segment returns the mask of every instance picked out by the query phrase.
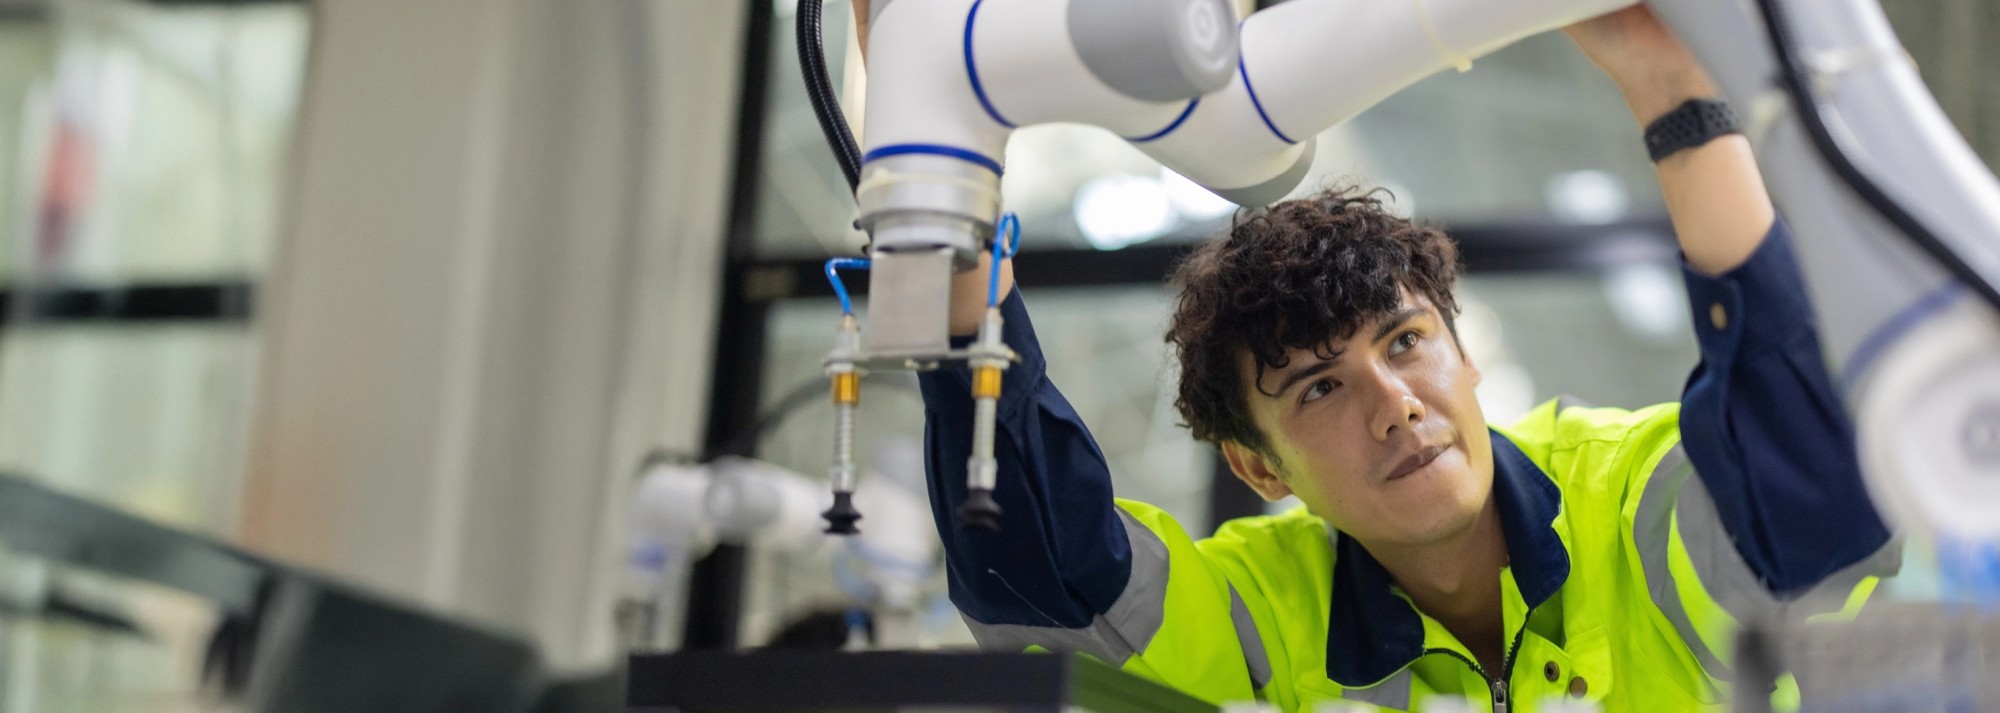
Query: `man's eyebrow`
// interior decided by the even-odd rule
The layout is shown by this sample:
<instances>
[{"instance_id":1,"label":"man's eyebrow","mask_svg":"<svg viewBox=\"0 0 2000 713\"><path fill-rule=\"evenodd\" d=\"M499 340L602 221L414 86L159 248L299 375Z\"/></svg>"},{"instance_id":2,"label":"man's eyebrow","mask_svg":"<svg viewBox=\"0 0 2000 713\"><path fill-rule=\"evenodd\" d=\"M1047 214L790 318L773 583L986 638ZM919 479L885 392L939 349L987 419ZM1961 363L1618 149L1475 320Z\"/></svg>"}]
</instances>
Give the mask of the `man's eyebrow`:
<instances>
[{"instance_id":1,"label":"man's eyebrow","mask_svg":"<svg viewBox=\"0 0 2000 713\"><path fill-rule=\"evenodd\" d=\"M1284 376L1276 390L1268 395L1273 398L1282 397L1290 388L1299 382L1325 371L1335 365L1344 353L1344 350L1335 350L1327 358L1319 359L1315 364L1294 369Z\"/></svg>"},{"instance_id":2,"label":"man's eyebrow","mask_svg":"<svg viewBox=\"0 0 2000 713\"><path fill-rule=\"evenodd\" d=\"M1398 312L1381 323L1376 332L1372 341L1379 341L1409 321L1424 314L1423 308L1409 307Z\"/></svg>"}]
</instances>

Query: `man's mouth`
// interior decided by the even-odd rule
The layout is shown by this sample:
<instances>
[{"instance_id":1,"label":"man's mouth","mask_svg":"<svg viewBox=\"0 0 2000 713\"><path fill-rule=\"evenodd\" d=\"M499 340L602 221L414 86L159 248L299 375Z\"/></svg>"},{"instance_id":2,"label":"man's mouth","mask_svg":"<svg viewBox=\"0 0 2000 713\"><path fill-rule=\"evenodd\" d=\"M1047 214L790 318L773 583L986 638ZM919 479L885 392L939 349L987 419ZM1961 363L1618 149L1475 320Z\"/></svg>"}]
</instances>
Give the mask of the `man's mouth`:
<instances>
[{"instance_id":1,"label":"man's mouth","mask_svg":"<svg viewBox=\"0 0 2000 713\"><path fill-rule=\"evenodd\" d=\"M1449 448L1447 445L1435 445L1426 447L1407 457L1396 465L1386 478L1384 482L1392 482L1414 473L1428 465Z\"/></svg>"}]
</instances>

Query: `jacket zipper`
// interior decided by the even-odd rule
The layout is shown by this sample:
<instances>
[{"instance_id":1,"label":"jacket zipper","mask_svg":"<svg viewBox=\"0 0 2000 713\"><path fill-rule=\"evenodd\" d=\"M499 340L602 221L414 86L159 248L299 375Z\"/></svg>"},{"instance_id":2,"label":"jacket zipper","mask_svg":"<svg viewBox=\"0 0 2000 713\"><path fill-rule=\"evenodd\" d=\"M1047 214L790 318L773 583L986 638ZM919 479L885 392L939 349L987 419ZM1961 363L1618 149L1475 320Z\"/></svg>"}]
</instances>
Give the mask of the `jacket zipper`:
<instances>
[{"instance_id":1,"label":"jacket zipper","mask_svg":"<svg viewBox=\"0 0 2000 713\"><path fill-rule=\"evenodd\" d=\"M1441 648L1429 648L1424 650L1423 654L1444 654L1465 662L1477 674L1487 681L1492 700L1492 713L1507 713L1510 707L1508 682L1511 678L1511 671L1523 639L1526 627L1526 620L1532 616L1533 610L1531 607L1522 627L1516 634L1508 651L1504 657L1501 676L1497 678L1490 676L1482 666L1471 658L1449 649Z\"/></svg>"}]
</instances>

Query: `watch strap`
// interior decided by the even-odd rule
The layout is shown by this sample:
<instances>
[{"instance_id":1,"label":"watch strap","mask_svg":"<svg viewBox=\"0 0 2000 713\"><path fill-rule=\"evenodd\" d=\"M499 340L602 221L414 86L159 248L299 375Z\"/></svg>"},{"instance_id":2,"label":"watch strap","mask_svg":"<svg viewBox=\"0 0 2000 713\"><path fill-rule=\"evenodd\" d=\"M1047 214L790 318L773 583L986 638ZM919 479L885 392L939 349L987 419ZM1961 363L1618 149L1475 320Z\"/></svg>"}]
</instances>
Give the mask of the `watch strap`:
<instances>
[{"instance_id":1,"label":"watch strap","mask_svg":"<svg viewBox=\"0 0 2000 713\"><path fill-rule=\"evenodd\" d=\"M1644 131L1644 140L1652 161L1657 162L1679 151L1702 145L1720 136L1741 132L1740 122L1726 102L1719 99L1690 99L1649 124Z\"/></svg>"}]
</instances>

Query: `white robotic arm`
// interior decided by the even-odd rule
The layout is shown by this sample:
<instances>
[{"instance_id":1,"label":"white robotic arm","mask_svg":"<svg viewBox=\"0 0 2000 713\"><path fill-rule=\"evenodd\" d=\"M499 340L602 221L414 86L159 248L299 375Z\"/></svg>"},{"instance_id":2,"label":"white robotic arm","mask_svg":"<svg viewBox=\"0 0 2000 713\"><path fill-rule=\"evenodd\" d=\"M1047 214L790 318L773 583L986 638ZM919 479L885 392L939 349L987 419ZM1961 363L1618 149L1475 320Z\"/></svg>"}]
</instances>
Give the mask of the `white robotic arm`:
<instances>
[{"instance_id":1,"label":"white robotic arm","mask_svg":"<svg viewBox=\"0 0 2000 713\"><path fill-rule=\"evenodd\" d=\"M1751 117L1748 132L1776 202L1801 237L1797 245L1817 315L1827 362L1840 381L1855 419L1865 474L1877 503L1904 525L1977 540L2000 537L2000 379L2000 291L2000 183L1967 145L1932 98L1875 0L1651 0L1652 6L1709 70L1732 103Z\"/></svg>"},{"instance_id":2,"label":"white robotic arm","mask_svg":"<svg viewBox=\"0 0 2000 713\"><path fill-rule=\"evenodd\" d=\"M998 311L989 309L979 345L953 354L945 339L950 273L971 264L998 224L1003 150L1012 128L1048 122L1088 123L1112 130L1169 167L1239 204L1261 206L1295 188L1311 159L1310 138L1417 80L1525 37L1625 6L1629 0L1292 0L1238 22L1222 0L875 0L872 20L866 147L857 196L875 259L870 329L829 360L832 370L924 366L959 357L992 374L971 467L975 499L991 486L990 407L1009 353L999 341ZM1990 309L2000 303L2000 187L1952 129L1918 79L1873 0L1823 0L1809 4L1776 0L1653 0L1653 4L1751 121L1750 133L1780 206L1804 237L1800 247L1834 371L1842 377L1861 426L1865 462L1891 506L1908 505L1953 528L2000 535L2000 518L1984 515L2000 504L2000 334ZM1764 16L1789 9L1797 16L1785 32L1767 33ZM1801 91L1819 96L1800 112L1790 99Z\"/></svg>"}]
</instances>

